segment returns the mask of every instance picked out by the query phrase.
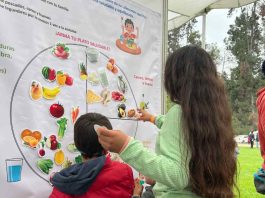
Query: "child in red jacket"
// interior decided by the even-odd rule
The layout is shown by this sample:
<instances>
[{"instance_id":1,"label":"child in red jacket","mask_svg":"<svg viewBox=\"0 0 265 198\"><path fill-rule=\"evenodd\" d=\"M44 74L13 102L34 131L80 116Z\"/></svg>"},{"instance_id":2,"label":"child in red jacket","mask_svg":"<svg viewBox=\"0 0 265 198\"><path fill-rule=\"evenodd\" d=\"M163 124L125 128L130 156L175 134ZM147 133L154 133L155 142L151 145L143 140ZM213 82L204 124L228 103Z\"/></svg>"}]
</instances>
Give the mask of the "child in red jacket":
<instances>
[{"instance_id":1,"label":"child in red jacket","mask_svg":"<svg viewBox=\"0 0 265 198\"><path fill-rule=\"evenodd\" d=\"M112 161L108 155L106 156L106 152L99 143L97 134L94 128L94 125L98 125L103 126L109 129L112 129L112 125L106 117L97 113L88 113L81 116L76 122L74 128L74 141L77 148L80 152L83 158L83 163L79 164L76 164L57 173L52 177L51 182L54 187L52 192L49 198L107 198L112 197L129 198L132 196L134 187L134 182L132 170L129 166L123 163Z\"/></svg>"}]
</instances>

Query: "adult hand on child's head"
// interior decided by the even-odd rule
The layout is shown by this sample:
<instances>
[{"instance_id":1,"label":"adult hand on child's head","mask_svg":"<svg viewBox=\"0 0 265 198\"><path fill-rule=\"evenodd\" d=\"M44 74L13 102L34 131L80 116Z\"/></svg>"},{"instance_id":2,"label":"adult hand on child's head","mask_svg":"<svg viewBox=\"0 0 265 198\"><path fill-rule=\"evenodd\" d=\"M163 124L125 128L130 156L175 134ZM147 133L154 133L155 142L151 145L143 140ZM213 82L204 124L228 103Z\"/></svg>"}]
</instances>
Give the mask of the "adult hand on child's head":
<instances>
[{"instance_id":1,"label":"adult hand on child's head","mask_svg":"<svg viewBox=\"0 0 265 198\"><path fill-rule=\"evenodd\" d=\"M98 137L100 143L103 147L103 148L112 152L119 153L126 147L130 139L130 137L122 132L118 130L111 130L101 127L97 129Z\"/></svg>"}]
</instances>

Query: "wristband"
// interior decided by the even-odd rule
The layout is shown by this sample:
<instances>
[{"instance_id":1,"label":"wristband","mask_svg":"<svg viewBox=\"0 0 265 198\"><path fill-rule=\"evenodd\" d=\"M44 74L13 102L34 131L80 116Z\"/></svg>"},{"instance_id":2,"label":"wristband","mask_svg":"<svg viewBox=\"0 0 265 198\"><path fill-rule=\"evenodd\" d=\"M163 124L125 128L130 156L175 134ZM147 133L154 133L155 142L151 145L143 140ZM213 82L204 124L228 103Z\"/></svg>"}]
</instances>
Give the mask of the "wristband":
<instances>
[{"instance_id":1,"label":"wristband","mask_svg":"<svg viewBox=\"0 0 265 198\"><path fill-rule=\"evenodd\" d=\"M155 116L151 116L149 121L154 124L155 124L155 121L156 117Z\"/></svg>"}]
</instances>

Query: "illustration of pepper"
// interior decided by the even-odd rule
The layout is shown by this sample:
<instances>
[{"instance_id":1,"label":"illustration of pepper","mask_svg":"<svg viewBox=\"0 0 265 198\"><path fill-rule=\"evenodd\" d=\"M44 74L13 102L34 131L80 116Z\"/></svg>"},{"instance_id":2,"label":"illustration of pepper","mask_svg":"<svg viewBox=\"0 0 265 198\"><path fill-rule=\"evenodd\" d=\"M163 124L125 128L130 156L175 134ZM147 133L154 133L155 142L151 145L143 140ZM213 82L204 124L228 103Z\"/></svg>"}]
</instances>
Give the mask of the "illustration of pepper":
<instances>
[{"instance_id":1,"label":"illustration of pepper","mask_svg":"<svg viewBox=\"0 0 265 198\"><path fill-rule=\"evenodd\" d=\"M57 121L57 124L59 125L58 136L59 141L60 140L64 137L67 126L67 119L64 117L62 118L61 119Z\"/></svg>"}]
</instances>

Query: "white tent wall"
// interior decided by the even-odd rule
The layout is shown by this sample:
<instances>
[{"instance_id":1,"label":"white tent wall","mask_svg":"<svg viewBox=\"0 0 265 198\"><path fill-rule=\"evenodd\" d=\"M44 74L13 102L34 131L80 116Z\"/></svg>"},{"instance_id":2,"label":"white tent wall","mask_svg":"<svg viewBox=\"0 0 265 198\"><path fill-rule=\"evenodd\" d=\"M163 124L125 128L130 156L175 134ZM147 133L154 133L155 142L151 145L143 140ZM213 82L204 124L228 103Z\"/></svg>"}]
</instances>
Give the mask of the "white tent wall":
<instances>
[{"instance_id":1,"label":"white tent wall","mask_svg":"<svg viewBox=\"0 0 265 198\"><path fill-rule=\"evenodd\" d=\"M168 28L168 0L133 0L133 1L142 5L152 10L161 14L163 23L162 26L163 27L162 34L162 39L163 37L162 44L162 64L161 62L162 67L164 67L166 59L167 54L167 50ZM162 109L162 112L165 113L166 111L166 94L165 94L163 86L161 88L161 93L164 93L161 95L161 99L162 103L161 105ZM162 85L163 83L163 77L161 77L162 81ZM161 70L164 71L164 69Z\"/></svg>"}]
</instances>

